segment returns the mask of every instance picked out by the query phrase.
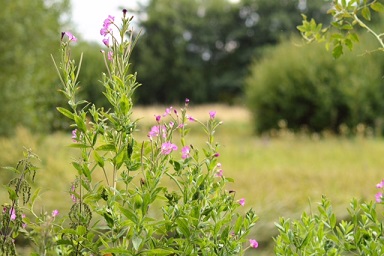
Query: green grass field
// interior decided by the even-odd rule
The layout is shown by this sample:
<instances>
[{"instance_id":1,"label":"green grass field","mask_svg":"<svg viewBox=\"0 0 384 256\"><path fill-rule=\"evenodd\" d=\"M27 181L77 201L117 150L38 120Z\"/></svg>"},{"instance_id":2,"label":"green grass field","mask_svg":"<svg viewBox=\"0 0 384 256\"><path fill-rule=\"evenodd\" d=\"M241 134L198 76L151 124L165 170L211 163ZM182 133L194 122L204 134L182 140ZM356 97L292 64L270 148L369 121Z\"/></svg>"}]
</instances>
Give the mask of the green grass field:
<instances>
[{"instance_id":1,"label":"green grass field","mask_svg":"<svg viewBox=\"0 0 384 256\"><path fill-rule=\"evenodd\" d=\"M217 131L216 140L220 145L220 157L225 176L235 178L235 183L229 185L228 189L235 190L238 198L246 198L245 210L252 206L261 218L252 232L252 237L259 241L260 247L248 255L271 255L272 237L278 233L273 223L281 216L296 218L304 211L315 211L322 195L326 195L331 201L336 212L341 219L345 215L350 199L355 198L373 201L376 190L375 186L384 176L382 170L384 166L384 140L370 137L345 138L332 136L317 136L293 135L286 131L280 132L281 136L274 138L253 136L249 114L242 108L213 105L201 107L191 108L191 115L200 120L209 118L208 111L217 110L217 118L223 120L223 124ZM71 134L58 133L47 136L36 136L23 129L18 129L16 137L0 139L0 166L15 165L21 154L24 146L32 148L41 158L40 169L37 175L37 186L42 187L43 194L36 207L43 207L47 212L57 208L64 214L71 200L68 194L71 182L75 174L70 162L76 158L76 149L67 147L71 142ZM138 108L135 113L135 117L142 117L136 138L140 141L146 139L146 134L154 119L152 115L163 113L163 108ZM195 130L195 125L191 125L192 130L186 143L203 146L206 136L199 130ZM9 176L7 170L1 169L1 180L3 184ZM7 197L5 190L1 190L0 200ZM268 247L269 251L261 252Z\"/></svg>"}]
</instances>

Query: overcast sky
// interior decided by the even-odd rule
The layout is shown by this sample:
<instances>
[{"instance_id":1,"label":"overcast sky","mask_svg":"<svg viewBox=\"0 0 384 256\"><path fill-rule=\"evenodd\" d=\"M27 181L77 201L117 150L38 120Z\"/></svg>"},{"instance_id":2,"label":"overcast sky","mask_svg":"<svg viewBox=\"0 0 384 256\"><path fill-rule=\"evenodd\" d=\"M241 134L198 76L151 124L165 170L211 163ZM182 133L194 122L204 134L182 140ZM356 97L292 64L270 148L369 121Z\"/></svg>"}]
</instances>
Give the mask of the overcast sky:
<instances>
[{"instance_id":1,"label":"overcast sky","mask_svg":"<svg viewBox=\"0 0 384 256\"><path fill-rule=\"evenodd\" d=\"M103 37L99 33L102 26L104 20L110 15L115 16L118 21L122 15L122 9L119 9L119 7L129 8L133 8L137 6L137 2L142 2L146 0L71 0L72 8L72 21L75 25L77 31L81 33L82 38L88 41L96 41L101 42Z\"/></svg>"}]
</instances>

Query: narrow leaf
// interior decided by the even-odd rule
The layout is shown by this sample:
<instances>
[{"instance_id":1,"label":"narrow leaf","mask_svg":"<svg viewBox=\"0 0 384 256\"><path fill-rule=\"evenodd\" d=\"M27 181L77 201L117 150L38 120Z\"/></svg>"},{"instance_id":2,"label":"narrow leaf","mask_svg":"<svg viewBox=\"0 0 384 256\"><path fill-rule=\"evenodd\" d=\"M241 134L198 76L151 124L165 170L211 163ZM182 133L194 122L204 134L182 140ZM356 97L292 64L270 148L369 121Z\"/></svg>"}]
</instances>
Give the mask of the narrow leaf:
<instances>
[{"instance_id":1,"label":"narrow leaf","mask_svg":"<svg viewBox=\"0 0 384 256\"><path fill-rule=\"evenodd\" d=\"M74 117L73 113L66 109L61 107L57 107L57 110L62 114L72 120L74 119Z\"/></svg>"}]
</instances>

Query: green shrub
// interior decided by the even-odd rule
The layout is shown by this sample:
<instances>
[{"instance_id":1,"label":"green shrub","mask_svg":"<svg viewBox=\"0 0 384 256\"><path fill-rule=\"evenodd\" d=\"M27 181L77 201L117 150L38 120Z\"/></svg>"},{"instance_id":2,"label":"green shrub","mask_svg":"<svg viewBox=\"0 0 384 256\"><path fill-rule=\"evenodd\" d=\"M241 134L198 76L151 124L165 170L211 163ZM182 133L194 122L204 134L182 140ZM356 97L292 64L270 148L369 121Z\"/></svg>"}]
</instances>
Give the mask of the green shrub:
<instances>
[{"instance_id":1,"label":"green shrub","mask_svg":"<svg viewBox=\"0 0 384 256\"><path fill-rule=\"evenodd\" d=\"M250 71L251 73L246 82L246 92L248 105L254 118L254 124L257 132L262 133L277 127L280 120L286 120L288 128L296 131L306 127L311 131L318 131L329 130L337 132L341 123L350 127L356 127L360 122L372 127L382 114L384 94L380 64L375 58L375 54L363 54L358 50L347 52L338 60L334 60L321 44L300 45L294 44L290 41L281 44L266 54L263 59L253 64Z\"/></svg>"},{"instance_id":2,"label":"green shrub","mask_svg":"<svg viewBox=\"0 0 384 256\"><path fill-rule=\"evenodd\" d=\"M318 208L319 214L311 214L303 213L300 219L291 221L282 217L276 225L279 231L279 235L275 240L275 254L278 255L383 255L384 249L383 229L382 231L383 223L377 218L376 204L372 203L360 203L353 199L348 210L350 216L348 220L337 221L337 218L332 209L330 202L324 196L321 203Z\"/></svg>"}]
</instances>

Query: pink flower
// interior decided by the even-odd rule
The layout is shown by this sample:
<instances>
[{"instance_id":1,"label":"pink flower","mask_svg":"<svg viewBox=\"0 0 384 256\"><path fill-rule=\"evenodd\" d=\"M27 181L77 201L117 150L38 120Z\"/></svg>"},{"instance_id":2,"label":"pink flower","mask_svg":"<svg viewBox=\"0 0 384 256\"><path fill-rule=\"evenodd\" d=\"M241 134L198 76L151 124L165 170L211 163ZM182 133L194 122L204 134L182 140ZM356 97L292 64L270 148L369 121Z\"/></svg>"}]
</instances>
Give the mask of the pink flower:
<instances>
[{"instance_id":1,"label":"pink flower","mask_svg":"<svg viewBox=\"0 0 384 256\"><path fill-rule=\"evenodd\" d=\"M155 119L157 123L158 122L159 123L161 119L161 116L159 115L155 115Z\"/></svg>"},{"instance_id":2,"label":"pink flower","mask_svg":"<svg viewBox=\"0 0 384 256\"><path fill-rule=\"evenodd\" d=\"M107 27L102 27L100 30L100 35L105 36L109 35L107 34L110 33L111 30Z\"/></svg>"},{"instance_id":3,"label":"pink flower","mask_svg":"<svg viewBox=\"0 0 384 256\"><path fill-rule=\"evenodd\" d=\"M16 218L16 213L14 208L12 207L9 212L10 216L10 220L15 220Z\"/></svg>"},{"instance_id":4,"label":"pink flower","mask_svg":"<svg viewBox=\"0 0 384 256\"><path fill-rule=\"evenodd\" d=\"M103 28L104 27L108 28L114 21L115 17L110 15L108 15L108 17L104 20L103 24Z\"/></svg>"},{"instance_id":5,"label":"pink flower","mask_svg":"<svg viewBox=\"0 0 384 256\"><path fill-rule=\"evenodd\" d=\"M172 106L168 108L166 108L164 115L163 113L163 117L164 117L171 114L171 110L174 108Z\"/></svg>"},{"instance_id":6,"label":"pink flower","mask_svg":"<svg viewBox=\"0 0 384 256\"><path fill-rule=\"evenodd\" d=\"M249 240L250 246L250 247L254 248L258 248L258 243L255 239L251 239Z\"/></svg>"},{"instance_id":7,"label":"pink flower","mask_svg":"<svg viewBox=\"0 0 384 256\"><path fill-rule=\"evenodd\" d=\"M101 41L103 42L105 46L109 47L109 38L105 38Z\"/></svg>"},{"instance_id":8,"label":"pink flower","mask_svg":"<svg viewBox=\"0 0 384 256\"><path fill-rule=\"evenodd\" d=\"M155 125L157 126L153 126L148 134L148 137L152 140L153 137L157 137L161 135L164 138L166 138L166 127L164 125L158 126L160 125Z\"/></svg>"},{"instance_id":9,"label":"pink flower","mask_svg":"<svg viewBox=\"0 0 384 256\"><path fill-rule=\"evenodd\" d=\"M72 185L70 189L70 196L72 200L73 203L76 203L77 201L77 199L75 193L76 187L75 183L72 183Z\"/></svg>"},{"instance_id":10,"label":"pink flower","mask_svg":"<svg viewBox=\"0 0 384 256\"><path fill-rule=\"evenodd\" d=\"M187 97L185 100L185 105L188 105L190 101Z\"/></svg>"},{"instance_id":11,"label":"pink flower","mask_svg":"<svg viewBox=\"0 0 384 256\"><path fill-rule=\"evenodd\" d=\"M192 122L196 121L194 118L188 115L186 115L187 119Z\"/></svg>"},{"instance_id":12,"label":"pink flower","mask_svg":"<svg viewBox=\"0 0 384 256\"><path fill-rule=\"evenodd\" d=\"M216 176L218 177L222 177L223 175L223 170L221 169L217 171Z\"/></svg>"},{"instance_id":13,"label":"pink flower","mask_svg":"<svg viewBox=\"0 0 384 256\"><path fill-rule=\"evenodd\" d=\"M113 59L113 53L114 52L110 51L108 52L108 56L107 56L109 61L112 61Z\"/></svg>"},{"instance_id":14,"label":"pink flower","mask_svg":"<svg viewBox=\"0 0 384 256\"><path fill-rule=\"evenodd\" d=\"M190 157L190 147L188 146L186 146L182 148L182 159L185 159Z\"/></svg>"},{"instance_id":15,"label":"pink flower","mask_svg":"<svg viewBox=\"0 0 384 256\"><path fill-rule=\"evenodd\" d=\"M384 180L381 181L381 182L376 185L376 188L383 188L384 186Z\"/></svg>"},{"instance_id":16,"label":"pink flower","mask_svg":"<svg viewBox=\"0 0 384 256\"><path fill-rule=\"evenodd\" d=\"M73 142L77 142L77 129L73 129L75 130L72 130L72 137L71 137Z\"/></svg>"},{"instance_id":17,"label":"pink flower","mask_svg":"<svg viewBox=\"0 0 384 256\"><path fill-rule=\"evenodd\" d=\"M209 114L211 119L214 119L216 114L216 111L210 111Z\"/></svg>"},{"instance_id":18,"label":"pink flower","mask_svg":"<svg viewBox=\"0 0 384 256\"><path fill-rule=\"evenodd\" d=\"M221 156L220 155L219 153L216 153L212 156L217 157Z\"/></svg>"},{"instance_id":19,"label":"pink flower","mask_svg":"<svg viewBox=\"0 0 384 256\"><path fill-rule=\"evenodd\" d=\"M167 155L171 153L173 151L178 149L178 147L174 144L173 144L170 142L166 142L162 144L161 148L161 152L163 155Z\"/></svg>"},{"instance_id":20,"label":"pink flower","mask_svg":"<svg viewBox=\"0 0 384 256\"><path fill-rule=\"evenodd\" d=\"M376 201L377 203L381 203L382 202L383 194L380 192L379 192L375 195Z\"/></svg>"},{"instance_id":21,"label":"pink flower","mask_svg":"<svg viewBox=\"0 0 384 256\"><path fill-rule=\"evenodd\" d=\"M77 38L70 32L66 31L68 32L63 32L63 36L64 35L68 36L69 41L77 42Z\"/></svg>"},{"instance_id":22,"label":"pink flower","mask_svg":"<svg viewBox=\"0 0 384 256\"><path fill-rule=\"evenodd\" d=\"M59 213L60 212L56 209L52 211L52 217L55 218Z\"/></svg>"},{"instance_id":23,"label":"pink flower","mask_svg":"<svg viewBox=\"0 0 384 256\"><path fill-rule=\"evenodd\" d=\"M242 198L237 202L242 206L246 205L245 204L245 200L246 199Z\"/></svg>"},{"instance_id":24,"label":"pink flower","mask_svg":"<svg viewBox=\"0 0 384 256\"><path fill-rule=\"evenodd\" d=\"M22 224L22 228L24 228L24 230L27 226L27 225L24 221ZM21 218L22 217L23 220L26 216L25 214L22 214Z\"/></svg>"}]
</instances>

